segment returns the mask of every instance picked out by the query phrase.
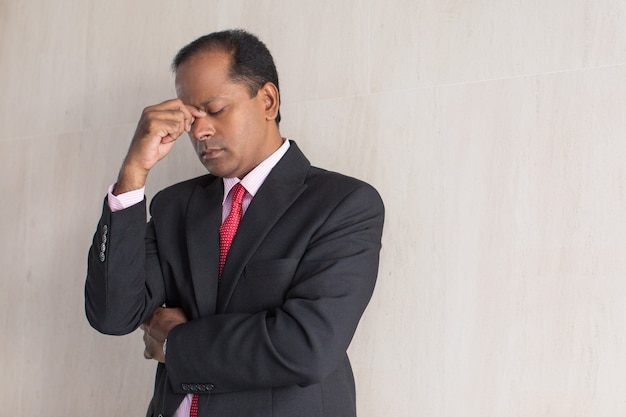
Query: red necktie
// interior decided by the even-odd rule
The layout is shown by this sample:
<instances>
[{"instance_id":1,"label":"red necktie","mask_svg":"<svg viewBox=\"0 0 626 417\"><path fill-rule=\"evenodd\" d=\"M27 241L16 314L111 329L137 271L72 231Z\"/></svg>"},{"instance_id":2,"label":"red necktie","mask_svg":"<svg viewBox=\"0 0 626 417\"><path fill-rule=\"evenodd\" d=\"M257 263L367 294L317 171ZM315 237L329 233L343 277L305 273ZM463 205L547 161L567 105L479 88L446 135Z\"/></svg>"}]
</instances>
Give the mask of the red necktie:
<instances>
[{"instance_id":1,"label":"red necktie","mask_svg":"<svg viewBox=\"0 0 626 417\"><path fill-rule=\"evenodd\" d=\"M198 395L196 394L194 394L192 400L192 402L190 408L190 417L197 417L198 415Z\"/></svg>"},{"instance_id":2,"label":"red necktie","mask_svg":"<svg viewBox=\"0 0 626 417\"><path fill-rule=\"evenodd\" d=\"M219 277L221 277L226 258L240 222L242 215L242 206L243 200L246 190L239 182L231 190L232 200L231 211L219 229L220 239Z\"/></svg>"},{"instance_id":3,"label":"red necktie","mask_svg":"<svg viewBox=\"0 0 626 417\"><path fill-rule=\"evenodd\" d=\"M227 255L240 222L242 215L242 206L243 200L246 190L239 182L231 189L232 201L231 210L227 217L219 229L220 239L219 278L220 280ZM190 417L197 417L198 413L198 395L194 393L192 400L190 411Z\"/></svg>"}]
</instances>

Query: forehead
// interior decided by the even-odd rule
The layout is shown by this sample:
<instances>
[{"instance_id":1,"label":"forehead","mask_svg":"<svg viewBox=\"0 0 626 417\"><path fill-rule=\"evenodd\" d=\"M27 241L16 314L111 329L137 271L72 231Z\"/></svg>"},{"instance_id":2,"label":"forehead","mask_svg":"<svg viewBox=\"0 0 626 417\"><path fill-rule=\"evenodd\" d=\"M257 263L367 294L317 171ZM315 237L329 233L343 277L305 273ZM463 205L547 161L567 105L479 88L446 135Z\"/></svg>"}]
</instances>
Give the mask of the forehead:
<instances>
[{"instance_id":1,"label":"forehead","mask_svg":"<svg viewBox=\"0 0 626 417\"><path fill-rule=\"evenodd\" d=\"M176 71L175 84L177 94L183 101L188 100L190 104L196 104L195 100L203 99L198 96L211 95L216 95L224 88L232 84L229 78L230 57L227 53L220 51L209 51L198 53L181 63Z\"/></svg>"}]
</instances>

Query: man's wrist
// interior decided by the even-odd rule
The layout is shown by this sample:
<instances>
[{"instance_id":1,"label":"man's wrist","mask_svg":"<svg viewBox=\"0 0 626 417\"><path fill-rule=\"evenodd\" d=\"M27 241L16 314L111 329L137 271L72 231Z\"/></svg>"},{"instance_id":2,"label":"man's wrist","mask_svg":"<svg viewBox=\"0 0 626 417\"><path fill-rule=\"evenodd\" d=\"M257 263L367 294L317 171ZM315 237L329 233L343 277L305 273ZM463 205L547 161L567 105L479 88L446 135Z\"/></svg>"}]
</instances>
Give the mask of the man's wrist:
<instances>
[{"instance_id":1,"label":"man's wrist","mask_svg":"<svg viewBox=\"0 0 626 417\"><path fill-rule=\"evenodd\" d=\"M128 164L125 163L122 167L119 173L118 178L113 191L113 195L117 195L144 188L146 183L148 172L140 169L134 168Z\"/></svg>"},{"instance_id":2,"label":"man's wrist","mask_svg":"<svg viewBox=\"0 0 626 417\"><path fill-rule=\"evenodd\" d=\"M111 193L116 196L141 189L145 187L145 181L129 181L124 178L119 178L114 187Z\"/></svg>"}]
</instances>

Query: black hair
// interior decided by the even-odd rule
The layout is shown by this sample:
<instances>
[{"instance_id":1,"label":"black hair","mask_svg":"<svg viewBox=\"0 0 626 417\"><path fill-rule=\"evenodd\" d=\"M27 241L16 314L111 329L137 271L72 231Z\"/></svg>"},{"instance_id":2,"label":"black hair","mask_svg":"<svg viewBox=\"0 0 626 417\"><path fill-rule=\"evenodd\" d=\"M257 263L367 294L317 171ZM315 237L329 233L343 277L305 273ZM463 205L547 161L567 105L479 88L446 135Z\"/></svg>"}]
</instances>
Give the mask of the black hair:
<instances>
[{"instance_id":1,"label":"black hair","mask_svg":"<svg viewBox=\"0 0 626 417\"><path fill-rule=\"evenodd\" d=\"M279 106L280 104L280 92L277 71L271 54L265 44L254 35L239 29L211 33L198 38L182 48L173 59L171 68L175 74L180 65L198 53L217 50L222 51L230 55L230 78L232 82L245 84L251 97L254 97L265 83L270 82L275 85L279 93ZM275 120L278 125L281 118L279 109Z\"/></svg>"}]
</instances>

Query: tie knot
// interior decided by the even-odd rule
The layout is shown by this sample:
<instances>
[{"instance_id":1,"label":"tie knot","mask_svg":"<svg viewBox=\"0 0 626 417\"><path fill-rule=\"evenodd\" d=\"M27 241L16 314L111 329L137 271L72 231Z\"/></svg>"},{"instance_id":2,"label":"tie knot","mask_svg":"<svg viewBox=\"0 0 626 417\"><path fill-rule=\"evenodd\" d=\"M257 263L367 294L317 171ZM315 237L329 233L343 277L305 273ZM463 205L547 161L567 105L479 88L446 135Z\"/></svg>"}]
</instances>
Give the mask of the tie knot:
<instances>
[{"instance_id":1,"label":"tie knot","mask_svg":"<svg viewBox=\"0 0 626 417\"><path fill-rule=\"evenodd\" d=\"M245 187L240 184L242 183L237 183L233 188L231 194L232 192L232 205L241 205L246 191Z\"/></svg>"}]
</instances>

